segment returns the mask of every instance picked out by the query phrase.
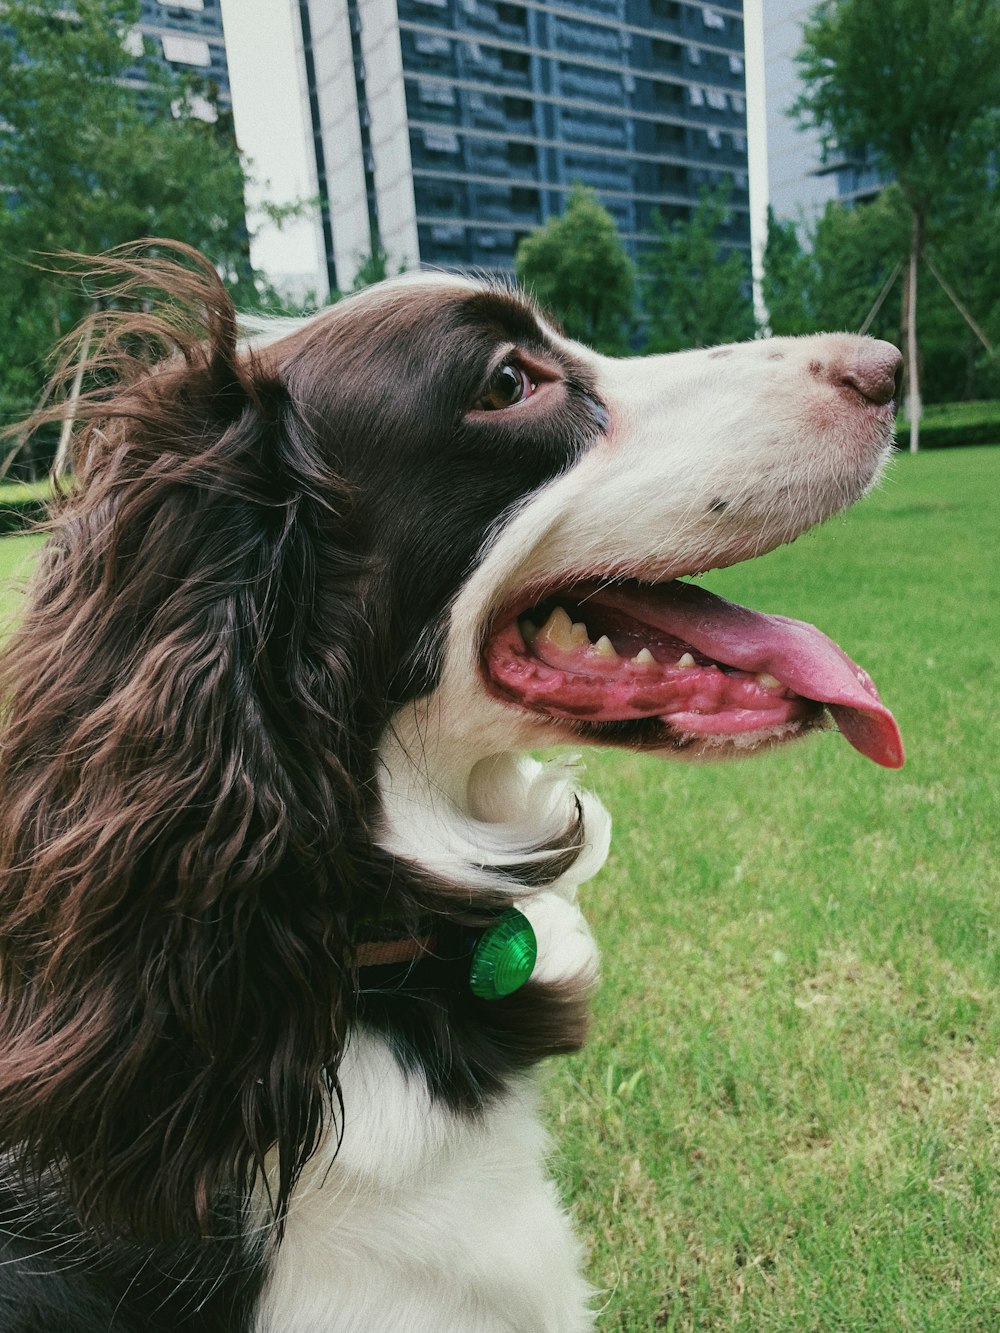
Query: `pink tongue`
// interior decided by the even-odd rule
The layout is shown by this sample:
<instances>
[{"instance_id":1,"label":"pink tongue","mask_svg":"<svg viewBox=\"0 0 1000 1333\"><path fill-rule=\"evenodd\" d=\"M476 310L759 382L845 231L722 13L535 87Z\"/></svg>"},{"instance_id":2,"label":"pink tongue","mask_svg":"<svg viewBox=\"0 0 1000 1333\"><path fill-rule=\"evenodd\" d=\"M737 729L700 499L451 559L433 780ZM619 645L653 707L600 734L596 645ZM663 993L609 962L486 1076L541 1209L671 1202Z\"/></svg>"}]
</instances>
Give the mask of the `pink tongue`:
<instances>
[{"instance_id":1,"label":"pink tongue","mask_svg":"<svg viewBox=\"0 0 1000 1333\"><path fill-rule=\"evenodd\" d=\"M751 611L691 584L676 582L638 589L631 585L618 585L611 591L599 587L580 601L609 605L690 644L695 650L723 664L749 672L768 672L801 697L826 704L839 730L854 747L877 764L899 769L904 761L902 742L894 717L881 702L871 678L822 632L805 622Z\"/></svg>"}]
</instances>

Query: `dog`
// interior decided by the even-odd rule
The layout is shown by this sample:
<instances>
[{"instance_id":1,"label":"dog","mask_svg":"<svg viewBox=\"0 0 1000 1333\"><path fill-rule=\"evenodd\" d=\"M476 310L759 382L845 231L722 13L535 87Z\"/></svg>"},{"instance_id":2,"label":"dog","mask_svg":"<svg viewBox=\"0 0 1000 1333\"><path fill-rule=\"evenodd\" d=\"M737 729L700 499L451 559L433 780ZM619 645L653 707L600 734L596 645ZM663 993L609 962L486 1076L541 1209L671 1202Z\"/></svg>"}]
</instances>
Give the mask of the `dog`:
<instances>
[{"instance_id":1,"label":"dog","mask_svg":"<svg viewBox=\"0 0 1000 1333\"><path fill-rule=\"evenodd\" d=\"M675 759L726 758L782 745L832 723L861 754L891 768L903 762L899 731L867 674L816 628L728 603L689 579L787 544L873 487L891 447L899 353L889 344L842 334L770 340L647 358L609 359L573 341L514 287L422 272L375 285L306 321L262 324L246 337L214 268L191 251L163 246L94 263L112 298L75 403L75 476L57 505L21 620L5 651L0 831L0 1142L3 1152L0 1330L21 1333L578 1333L595 1322L578 1246L547 1176L535 1070L541 1059L580 1048L598 962L577 894L607 855L610 820L567 761L538 762L526 752L555 745L617 745Z\"/></svg>"}]
</instances>

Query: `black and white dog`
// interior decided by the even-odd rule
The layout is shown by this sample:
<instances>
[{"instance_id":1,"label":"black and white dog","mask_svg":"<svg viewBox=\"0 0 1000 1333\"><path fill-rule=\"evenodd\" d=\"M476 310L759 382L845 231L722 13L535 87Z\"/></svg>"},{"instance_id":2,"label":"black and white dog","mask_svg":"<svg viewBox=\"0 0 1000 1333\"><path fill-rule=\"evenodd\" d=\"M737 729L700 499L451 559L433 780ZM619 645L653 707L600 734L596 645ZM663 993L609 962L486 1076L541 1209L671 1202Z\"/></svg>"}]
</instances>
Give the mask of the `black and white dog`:
<instances>
[{"instance_id":1,"label":"black and white dog","mask_svg":"<svg viewBox=\"0 0 1000 1333\"><path fill-rule=\"evenodd\" d=\"M188 254L184 263L118 259L119 294L165 290L163 305L110 316L78 404L76 479L58 508L23 621L5 651L0 841L0 1139L3 1149L0 1333L578 1333L594 1324L578 1248L547 1176L533 1066L581 1044L598 959L576 895L607 853L609 819L563 764L540 765L522 752L558 742L614 744L672 757L747 755L833 723L860 752L888 767L903 762L896 726L865 673L812 626L731 605L683 579L784 544L861 496L877 478L891 444L896 349L848 334L774 340L646 359L610 360L564 338L522 293L458 279L416 274L372 288L307 321L239 342L235 313L212 268Z\"/></svg>"}]
</instances>

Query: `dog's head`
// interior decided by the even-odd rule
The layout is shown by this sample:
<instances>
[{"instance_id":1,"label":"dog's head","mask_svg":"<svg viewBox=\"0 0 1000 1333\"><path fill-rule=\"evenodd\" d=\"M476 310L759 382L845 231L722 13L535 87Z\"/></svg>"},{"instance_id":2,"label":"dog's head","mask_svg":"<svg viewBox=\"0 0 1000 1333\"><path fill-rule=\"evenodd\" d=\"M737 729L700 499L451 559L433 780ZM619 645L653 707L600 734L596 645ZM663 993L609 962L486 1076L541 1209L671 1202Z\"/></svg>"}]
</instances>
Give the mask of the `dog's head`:
<instances>
[{"instance_id":1,"label":"dog's head","mask_svg":"<svg viewBox=\"0 0 1000 1333\"><path fill-rule=\"evenodd\" d=\"M2 941L0 1138L29 1170L62 1174L80 1210L110 1225L163 1234L205 1217L273 1156L272 1187L279 1212L336 1099L336 1071L359 1002L352 951L379 917L410 923L428 912L461 926L502 905L519 856L548 858L550 880L580 849L573 821L487 866L408 861L398 825L430 818L419 791L483 817L483 773L508 751L580 737L690 756L772 745L820 724L827 710L854 745L882 764L901 762L895 727L865 674L815 629L734 607L680 579L786 543L862 494L877 477L891 443L894 348L844 335L766 342L643 360L609 360L563 338L522 293L443 277L405 277L347 299L309 322L239 340L235 314L212 268L194 258L187 267L120 261L122 295L164 286L170 299L161 312L113 315L88 363L93 387L78 403L76 478L59 509L24 621L6 651L0 842ZM541 984L486 1011L450 999L436 1006L453 1029L436 1033L445 1091L488 1092L493 1074L572 1044L553 1019L561 997ZM537 858L520 879L544 883Z\"/></svg>"}]
</instances>

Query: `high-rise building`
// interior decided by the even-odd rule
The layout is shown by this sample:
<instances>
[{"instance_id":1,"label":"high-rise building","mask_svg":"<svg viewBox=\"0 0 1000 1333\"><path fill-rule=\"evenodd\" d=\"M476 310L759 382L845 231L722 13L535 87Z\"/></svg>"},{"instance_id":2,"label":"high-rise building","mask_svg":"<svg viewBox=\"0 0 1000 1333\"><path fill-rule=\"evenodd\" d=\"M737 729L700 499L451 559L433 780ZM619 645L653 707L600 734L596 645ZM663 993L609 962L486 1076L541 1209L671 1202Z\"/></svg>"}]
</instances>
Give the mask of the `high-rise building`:
<instances>
[{"instance_id":1,"label":"high-rise building","mask_svg":"<svg viewBox=\"0 0 1000 1333\"><path fill-rule=\"evenodd\" d=\"M841 151L824 162L820 132L814 128L801 126L790 113L803 88L795 58L802 44L802 27L815 7L815 0L762 0L763 49L767 128L768 201L778 218L813 220L830 200L850 203L873 197L885 182L866 161L863 151L851 155Z\"/></svg>"},{"instance_id":2,"label":"high-rise building","mask_svg":"<svg viewBox=\"0 0 1000 1333\"><path fill-rule=\"evenodd\" d=\"M220 0L142 0L138 26L126 39L127 47L136 55L141 54L143 38L147 50L177 72L192 74L211 91L211 99L198 95L191 100L195 113L213 120L219 111L231 111L231 96ZM138 68L129 81L141 89L142 79Z\"/></svg>"},{"instance_id":3,"label":"high-rise building","mask_svg":"<svg viewBox=\"0 0 1000 1333\"><path fill-rule=\"evenodd\" d=\"M687 217L702 190L726 180L731 184L732 219L725 242L749 251L746 124L742 0L405 0L290 0L298 16L305 92L315 155L317 193L325 202L320 225L324 266L331 286L348 287L376 236L393 266L425 264L450 269L511 270L519 239L561 211L576 183L594 189L633 255L654 238L654 211L668 221Z\"/></svg>"}]
</instances>

